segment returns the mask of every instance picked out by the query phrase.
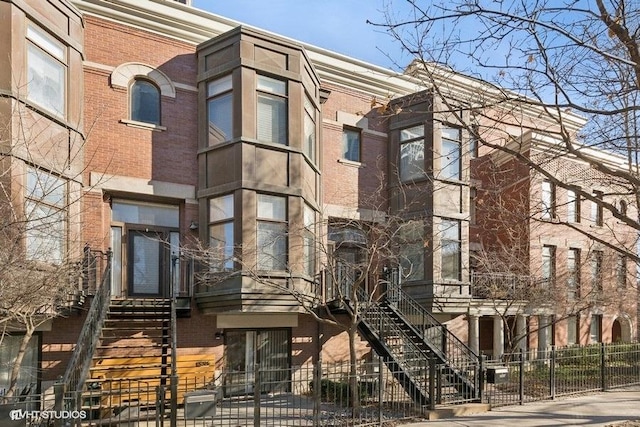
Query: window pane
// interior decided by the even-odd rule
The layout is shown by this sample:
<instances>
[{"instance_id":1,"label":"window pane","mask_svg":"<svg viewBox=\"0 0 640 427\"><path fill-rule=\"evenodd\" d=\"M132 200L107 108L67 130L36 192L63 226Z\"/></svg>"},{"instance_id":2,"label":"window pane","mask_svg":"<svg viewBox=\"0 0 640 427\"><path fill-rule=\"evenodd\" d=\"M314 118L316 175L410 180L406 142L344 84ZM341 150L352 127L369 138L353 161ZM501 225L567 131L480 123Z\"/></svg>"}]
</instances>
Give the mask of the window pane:
<instances>
[{"instance_id":1,"label":"window pane","mask_svg":"<svg viewBox=\"0 0 640 427\"><path fill-rule=\"evenodd\" d=\"M358 131L345 129L343 132L342 157L345 159L358 162L360 161L360 132Z\"/></svg>"},{"instance_id":2,"label":"window pane","mask_svg":"<svg viewBox=\"0 0 640 427\"><path fill-rule=\"evenodd\" d=\"M25 204L25 214L27 219L26 238L26 250L28 259L57 264L63 260L65 236L65 218L64 211L29 200Z\"/></svg>"},{"instance_id":3,"label":"window pane","mask_svg":"<svg viewBox=\"0 0 640 427\"><path fill-rule=\"evenodd\" d=\"M286 198L284 197L259 194L258 197L258 217L262 219L268 219L282 221L286 221Z\"/></svg>"},{"instance_id":4,"label":"window pane","mask_svg":"<svg viewBox=\"0 0 640 427\"><path fill-rule=\"evenodd\" d=\"M208 140L210 146L230 140L232 137L233 121L233 106L232 93L227 93L208 101L208 116L209 120L208 129Z\"/></svg>"},{"instance_id":5,"label":"window pane","mask_svg":"<svg viewBox=\"0 0 640 427\"><path fill-rule=\"evenodd\" d=\"M460 133L460 128L444 127L441 131L442 135L442 139L446 139L459 142L461 140Z\"/></svg>"},{"instance_id":6,"label":"window pane","mask_svg":"<svg viewBox=\"0 0 640 427\"><path fill-rule=\"evenodd\" d=\"M571 345L572 344L577 344L578 331L577 328L578 325L576 316L569 316L567 319L567 344Z\"/></svg>"},{"instance_id":7,"label":"window pane","mask_svg":"<svg viewBox=\"0 0 640 427\"><path fill-rule=\"evenodd\" d=\"M27 74L27 95L29 100L59 115L64 115L65 111L65 66L35 46L29 43L27 54L28 69Z\"/></svg>"},{"instance_id":8,"label":"window pane","mask_svg":"<svg viewBox=\"0 0 640 427\"><path fill-rule=\"evenodd\" d=\"M144 204L127 203L123 201L115 201L112 205L112 217L113 221L137 224L155 225L175 228L179 228L179 210L177 206L164 205Z\"/></svg>"},{"instance_id":9,"label":"window pane","mask_svg":"<svg viewBox=\"0 0 640 427\"><path fill-rule=\"evenodd\" d=\"M214 81L209 82L207 86L207 93L208 97L212 97L220 94L224 92L232 90L232 77L233 76L229 75L222 78L220 78Z\"/></svg>"},{"instance_id":10,"label":"window pane","mask_svg":"<svg viewBox=\"0 0 640 427\"><path fill-rule=\"evenodd\" d=\"M211 265L211 270L215 271L232 270L234 266L233 256L234 256L234 222L226 222L228 223L218 224L210 226L210 250L212 254Z\"/></svg>"},{"instance_id":11,"label":"window pane","mask_svg":"<svg viewBox=\"0 0 640 427\"><path fill-rule=\"evenodd\" d=\"M229 194L224 196L215 198L210 200L210 206L209 221L212 222L228 219L234 217L234 199L233 194Z\"/></svg>"},{"instance_id":12,"label":"window pane","mask_svg":"<svg viewBox=\"0 0 640 427\"><path fill-rule=\"evenodd\" d=\"M460 223L457 221L447 220L443 220L440 225L441 239L441 275L443 279L460 280L461 268L460 264L461 260L460 256L461 252L460 229Z\"/></svg>"},{"instance_id":13,"label":"window pane","mask_svg":"<svg viewBox=\"0 0 640 427\"><path fill-rule=\"evenodd\" d=\"M400 146L400 177L402 181L405 181L420 178L425 175L424 162L424 140L420 140L415 142L405 143Z\"/></svg>"},{"instance_id":14,"label":"window pane","mask_svg":"<svg viewBox=\"0 0 640 427\"><path fill-rule=\"evenodd\" d=\"M304 128L304 134L303 149L305 154L313 161L315 161L316 132L316 124L312 118L309 114L305 113Z\"/></svg>"},{"instance_id":15,"label":"window pane","mask_svg":"<svg viewBox=\"0 0 640 427\"><path fill-rule=\"evenodd\" d=\"M38 383L39 371L38 354L40 346L38 334L30 338L25 351L18 375L16 390L21 391L33 386L32 390L35 394L35 387ZM2 345L0 345L0 395L10 387L11 370L14 366L19 353L19 349L24 336L19 334L11 335L5 333L2 337Z\"/></svg>"},{"instance_id":16,"label":"window pane","mask_svg":"<svg viewBox=\"0 0 640 427\"><path fill-rule=\"evenodd\" d=\"M136 80L131 88L131 120L133 120L147 123L158 124L160 123L160 95L159 90L156 86L149 82L141 80Z\"/></svg>"},{"instance_id":17,"label":"window pane","mask_svg":"<svg viewBox=\"0 0 640 427\"><path fill-rule=\"evenodd\" d=\"M258 76L257 83L257 89L261 91L281 95L286 95L286 82L264 76Z\"/></svg>"},{"instance_id":18,"label":"window pane","mask_svg":"<svg viewBox=\"0 0 640 427\"><path fill-rule=\"evenodd\" d=\"M257 128L258 138L261 141L283 144L287 144L286 119L286 99L264 94L258 94Z\"/></svg>"},{"instance_id":19,"label":"window pane","mask_svg":"<svg viewBox=\"0 0 640 427\"><path fill-rule=\"evenodd\" d=\"M408 281L415 280L420 280L424 279L424 226L422 222L412 222L402 226L399 233L400 257L401 272L403 279Z\"/></svg>"},{"instance_id":20,"label":"window pane","mask_svg":"<svg viewBox=\"0 0 640 427\"><path fill-rule=\"evenodd\" d=\"M410 128L404 129L400 131L400 140L401 142L410 140L420 138L424 136L424 125L415 126Z\"/></svg>"},{"instance_id":21,"label":"window pane","mask_svg":"<svg viewBox=\"0 0 640 427\"><path fill-rule=\"evenodd\" d=\"M278 223L258 222L257 227L258 266L258 269L265 270L285 270L286 266L287 241L286 236L286 224Z\"/></svg>"},{"instance_id":22,"label":"window pane","mask_svg":"<svg viewBox=\"0 0 640 427\"><path fill-rule=\"evenodd\" d=\"M53 175L32 168L28 168L27 173L27 180L26 197L51 205L61 207L65 206L66 183L65 181Z\"/></svg>"},{"instance_id":23,"label":"window pane","mask_svg":"<svg viewBox=\"0 0 640 427\"><path fill-rule=\"evenodd\" d=\"M29 25L27 29L27 37L41 48L45 50L49 54L61 61L64 61L64 48L61 44L54 40L48 35L44 32L37 28L31 25Z\"/></svg>"},{"instance_id":24,"label":"window pane","mask_svg":"<svg viewBox=\"0 0 640 427\"><path fill-rule=\"evenodd\" d=\"M445 140L443 138L442 145L442 157L441 161L442 175L443 178L454 179L460 179L461 175L460 172L460 143L455 141Z\"/></svg>"}]
</instances>

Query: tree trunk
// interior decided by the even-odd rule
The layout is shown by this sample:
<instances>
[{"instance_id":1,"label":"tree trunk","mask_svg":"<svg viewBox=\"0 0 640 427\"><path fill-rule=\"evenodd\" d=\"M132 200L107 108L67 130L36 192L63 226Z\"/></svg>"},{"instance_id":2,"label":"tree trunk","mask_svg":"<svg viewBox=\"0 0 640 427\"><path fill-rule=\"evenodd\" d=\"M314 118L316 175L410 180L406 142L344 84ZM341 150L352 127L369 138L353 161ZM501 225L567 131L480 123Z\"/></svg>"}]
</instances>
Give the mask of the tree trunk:
<instances>
[{"instance_id":1,"label":"tree trunk","mask_svg":"<svg viewBox=\"0 0 640 427\"><path fill-rule=\"evenodd\" d=\"M350 361L349 384L350 396L353 418L359 417L360 408L357 371L357 355L356 348L357 326L357 322L352 322L348 331L349 345ZM354 320L356 317L354 314Z\"/></svg>"}]
</instances>

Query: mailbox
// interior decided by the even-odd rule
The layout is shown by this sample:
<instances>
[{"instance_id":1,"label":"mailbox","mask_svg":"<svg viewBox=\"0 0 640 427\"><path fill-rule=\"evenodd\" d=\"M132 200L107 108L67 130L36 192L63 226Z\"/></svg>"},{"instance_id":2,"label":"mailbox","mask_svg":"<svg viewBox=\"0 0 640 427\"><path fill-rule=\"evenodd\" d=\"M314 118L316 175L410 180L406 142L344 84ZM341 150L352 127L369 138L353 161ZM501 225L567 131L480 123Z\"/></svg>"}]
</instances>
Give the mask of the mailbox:
<instances>
[{"instance_id":1,"label":"mailbox","mask_svg":"<svg viewBox=\"0 0 640 427\"><path fill-rule=\"evenodd\" d=\"M498 384L507 383L509 380L509 373L507 367L487 367L486 379L487 383L492 384Z\"/></svg>"},{"instance_id":2,"label":"mailbox","mask_svg":"<svg viewBox=\"0 0 640 427\"><path fill-rule=\"evenodd\" d=\"M215 416L216 412L217 391L213 390L200 390L196 391L185 393L184 398L184 413L186 419L191 419Z\"/></svg>"}]
</instances>

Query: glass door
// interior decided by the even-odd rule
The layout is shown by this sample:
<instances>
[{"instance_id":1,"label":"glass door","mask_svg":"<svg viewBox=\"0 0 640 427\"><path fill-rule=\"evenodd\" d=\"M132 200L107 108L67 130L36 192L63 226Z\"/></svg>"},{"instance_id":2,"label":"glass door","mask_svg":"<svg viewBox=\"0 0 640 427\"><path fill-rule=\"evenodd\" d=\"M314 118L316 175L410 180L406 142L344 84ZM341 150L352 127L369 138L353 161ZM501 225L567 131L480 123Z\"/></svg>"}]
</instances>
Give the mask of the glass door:
<instances>
[{"instance_id":1,"label":"glass door","mask_svg":"<svg viewBox=\"0 0 640 427\"><path fill-rule=\"evenodd\" d=\"M155 231L137 230L129 230L129 282L129 294L133 296L140 296L157 297L162 296L164 274L163 273L164 264L163 255L164 242L161 233Z\"/></svg>"}]
</instances>

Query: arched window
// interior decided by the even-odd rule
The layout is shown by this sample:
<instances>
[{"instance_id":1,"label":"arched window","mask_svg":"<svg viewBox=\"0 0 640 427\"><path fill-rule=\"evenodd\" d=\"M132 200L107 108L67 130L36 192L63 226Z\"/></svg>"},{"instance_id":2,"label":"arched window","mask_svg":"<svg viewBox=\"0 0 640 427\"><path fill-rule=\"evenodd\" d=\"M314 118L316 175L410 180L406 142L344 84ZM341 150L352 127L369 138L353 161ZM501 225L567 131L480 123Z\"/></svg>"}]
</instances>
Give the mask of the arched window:
<instances>
[{"instance_id":1,"label":"arched window","mask_svg":"<svg viewBox=\"0 0 640 427\"><path fill-rule=\"evenodd\" d=\"M159 88L148 80L140 79L135 79L130 88L130 118L134 121L142 122L160 125L160 92Z\"/></svg>"}]
</instances>

